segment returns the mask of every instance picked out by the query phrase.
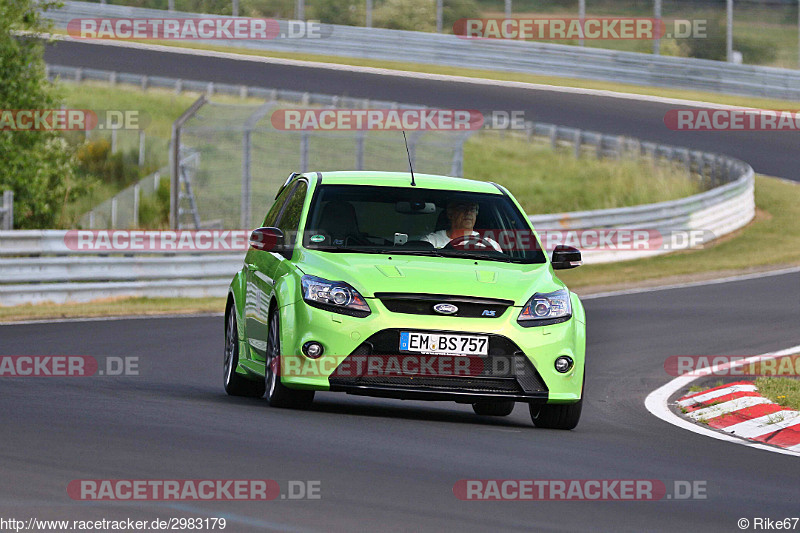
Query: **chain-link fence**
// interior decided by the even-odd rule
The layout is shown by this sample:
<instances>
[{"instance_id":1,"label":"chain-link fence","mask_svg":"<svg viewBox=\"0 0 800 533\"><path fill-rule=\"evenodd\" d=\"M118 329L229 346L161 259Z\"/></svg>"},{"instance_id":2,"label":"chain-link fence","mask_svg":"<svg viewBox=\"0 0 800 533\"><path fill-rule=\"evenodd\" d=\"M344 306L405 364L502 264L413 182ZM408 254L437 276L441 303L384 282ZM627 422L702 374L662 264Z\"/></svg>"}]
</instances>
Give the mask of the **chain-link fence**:
<instances>
[{"instance_id":1,"label":"chain-link fence","mask_svg":"<svg viewBox=\"0 0 800 533\"><path fill-rule=\"evenodd\" d=\"M223 104L211 102L204 106L182 126L180 134L181 148L189 147L197 153L201 162L193 175L181 172L181 188L178 227L192 227L249 228L259 224L273 200L276 191L291 172L346 170L408 171L409 164L402 133L398 131L283 131L273 126L269 117L277 110L292 107L288 102L274 101L258 105ZM416 131L408 134L408 143L415 172L462 176L463 145L469 134L435 131Z\"/></svg>"}]
</instances>

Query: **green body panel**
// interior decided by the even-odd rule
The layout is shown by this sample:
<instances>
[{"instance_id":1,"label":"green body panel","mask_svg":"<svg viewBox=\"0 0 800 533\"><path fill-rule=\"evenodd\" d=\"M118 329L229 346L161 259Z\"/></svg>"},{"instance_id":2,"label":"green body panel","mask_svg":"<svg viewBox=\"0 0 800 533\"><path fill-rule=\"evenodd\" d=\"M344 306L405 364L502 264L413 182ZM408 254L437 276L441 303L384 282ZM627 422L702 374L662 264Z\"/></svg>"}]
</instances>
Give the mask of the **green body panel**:
<instances>
[{"instance_id":1,"label":"green body panel","mask_svg":"<svg viewBox=\"0 0 800 533\"><path fill-rule=\"evenodd\" d=\"M281 326L281 380L287 387L299 389L329 390L328 377L342 360L372 334L390 328L409 330L443 330L502 335L514 342L524 351L549 388L548 403L573 403L581 399L585 360L585 311L577 295L571 292L572 317L564 323L524 328L516 321L521 309L535 293L547 293L566 287L555 275L548 259L545 264L520 264L462 258L356 253L333 253L306 249L299 245L292 250L290 260L278 253L249 250L242 271L236 274L230 287L236 313L240 343L239 373L257 379L263 378L265 371L263 354L270 308L278 309ZM442 294L505 299L515 302L501 316L492 318L471 318L391 313L373 294L381 292ZM359 318L312 307L304 302L300 280L304 274L350 283L364 297L371 309L370 316ZM373 172L332 172L323 174L323 184L349 184L410 187L409 174ZM521 206L508 192L488 183L454 178L416 174L417 187L508 195L522 213ZM311 200L319 181L314 174L308 174L308 190L298 231L303 231ZM311 339L324 346L324 355L316 360L304 357L301 346ZM561 355L571 356L576 364L563 375L554 369L554 360Z\"/></svg>"}]
</instances>

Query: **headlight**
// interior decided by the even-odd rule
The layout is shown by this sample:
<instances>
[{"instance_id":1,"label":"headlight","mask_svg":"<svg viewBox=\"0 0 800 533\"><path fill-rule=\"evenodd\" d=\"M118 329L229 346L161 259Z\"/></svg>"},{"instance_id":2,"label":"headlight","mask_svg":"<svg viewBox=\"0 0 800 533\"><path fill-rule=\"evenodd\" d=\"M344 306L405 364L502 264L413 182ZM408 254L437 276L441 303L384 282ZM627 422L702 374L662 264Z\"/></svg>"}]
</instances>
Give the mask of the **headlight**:
<instances>
[{"instance_id":1,"label":"headlight","mask_svg":"<svg viewBox=\"0 0 800 533\"><path fill-rule=\"evenodd\" d=\"M571 316L571 306L569 292L566 288L545 294L537 293L525 304L518 318L518 322L525 327L545 325L559 323L568 320Z\"/></svg>"},{"instance_id":2,"label":"headlight","mask_svg":"<svg viewBox=\"0 0 800 533\"><path fill-rule=\"evenodd\" d=\"M304 275L301 280L304 300L310 305L330 311L353 316L362 317L367 316L372 312L363 297L352 287L347 283L339 281L335 282L309 275Z\"/></svg>"}]
</instances>

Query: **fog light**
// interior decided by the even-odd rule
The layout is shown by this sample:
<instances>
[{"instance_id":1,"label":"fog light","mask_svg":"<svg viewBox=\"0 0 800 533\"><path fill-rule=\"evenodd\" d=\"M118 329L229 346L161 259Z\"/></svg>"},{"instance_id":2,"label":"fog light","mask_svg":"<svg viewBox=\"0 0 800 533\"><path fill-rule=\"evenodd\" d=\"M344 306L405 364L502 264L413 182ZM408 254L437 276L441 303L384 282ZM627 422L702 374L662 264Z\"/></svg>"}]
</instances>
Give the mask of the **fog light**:
<instances>
[{"instance_id":1,"label":"fog light","mask_svg":"<svg viewBox=\"0 0 800 533\"><path fill-rule=\"evenodd\" d=\"M571 369L573 365L573 361L570 357L566 356L559 356L555 361L555 368L558 372L562 373L566 373Z\"/></svg>"},{"instance_id":2,"label":"fog light","mask_svg":"<svg viewBox=\"0 0 800 533\"><path fill-rule=\"evenodd\" d=\"M323 354L323 346L319 343L315 341L310 341L305 343L302 347L302 351L307 357L315 359L319 357Z\"/></svg>"}]
</instances>

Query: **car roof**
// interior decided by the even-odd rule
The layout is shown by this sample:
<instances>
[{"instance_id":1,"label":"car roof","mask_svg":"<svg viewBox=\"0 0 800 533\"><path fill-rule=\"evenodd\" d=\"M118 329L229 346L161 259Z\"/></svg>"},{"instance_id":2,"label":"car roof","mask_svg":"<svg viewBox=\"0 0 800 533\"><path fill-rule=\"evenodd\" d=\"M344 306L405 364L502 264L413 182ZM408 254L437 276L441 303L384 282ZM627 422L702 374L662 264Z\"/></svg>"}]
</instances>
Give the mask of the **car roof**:
<instances>
[{"instance_id":1,"label":"car roof","mask_svg":"<svg viewBox=\"0 0 800 533\"><path fill-rule=\"evenodd\" d=\"M492 183L446 176L414 173L416 187L411 187L411 175L407 172L361 171L333 171L331 172L321 172L323 185L333 184L340 185L360 185L415 188L496 194L504 194L501 190ZM309 177L315 173L305 173Z\"/></svg>"}]
</instances>

